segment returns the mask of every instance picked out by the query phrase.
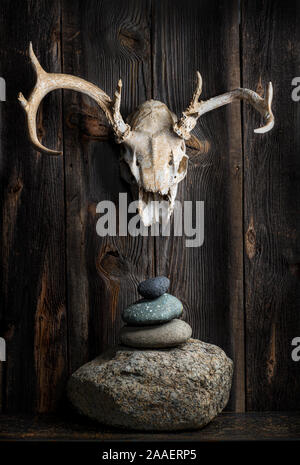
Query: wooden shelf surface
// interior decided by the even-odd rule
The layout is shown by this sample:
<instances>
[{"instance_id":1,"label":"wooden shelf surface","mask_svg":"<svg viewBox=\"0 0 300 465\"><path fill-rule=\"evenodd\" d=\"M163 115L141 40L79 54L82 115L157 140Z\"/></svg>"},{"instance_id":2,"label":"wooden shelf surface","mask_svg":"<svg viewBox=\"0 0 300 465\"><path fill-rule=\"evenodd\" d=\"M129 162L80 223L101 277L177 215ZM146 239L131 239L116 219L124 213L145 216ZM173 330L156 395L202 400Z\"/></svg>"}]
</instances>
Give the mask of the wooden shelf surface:
<instances>
[{"instance_id":1,"label":"wooden shelf surface","mask_svg":"<svg viewBox=\"0 0 300 465\"><path fill-rule=\"evenodd\" d=\"M201 430L178 432L138 432L109 428L75 415L70 415L62 417L46 415L33 416L25 415L12 415L0 414L0 441L66 441L70 440L83 441L143 441L147 440L154 441L201 441L205 442L216 441L292 440L300 440L300 412L287 412L227 413L221 414L212 422Z\"/></svg>"}]
</instances>

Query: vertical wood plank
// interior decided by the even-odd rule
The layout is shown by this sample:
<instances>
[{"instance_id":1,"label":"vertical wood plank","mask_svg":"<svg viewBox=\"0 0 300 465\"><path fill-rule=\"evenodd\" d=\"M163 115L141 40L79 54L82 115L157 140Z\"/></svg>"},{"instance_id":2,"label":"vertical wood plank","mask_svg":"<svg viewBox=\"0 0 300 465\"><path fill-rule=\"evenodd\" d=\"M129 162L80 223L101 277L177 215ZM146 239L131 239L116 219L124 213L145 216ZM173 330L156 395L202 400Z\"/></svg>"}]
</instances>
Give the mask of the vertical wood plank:
<instances>
[{"instance_id":1,"label":"vertical wood plank","mask_svg":"<svg viewBox=\"0 0 300 465\"><path fill-rule=\"evenodd\" d=\"M186 237L157 238L157 273L169 275L172 284L171 292L183 301L187 319L192 326L194 337L221 346L235 361L235 375L229 408L238 411L244 411L244 335L243 290L242 179L242 152L240 118L240 105L236 103L228 107L219 109L204 116L198 123L195 134L201 140L207 140L211 148L207 154L194 153L190 161L187 177L179 186L178 200L205 201L205 240L202 247L188 249L185 245ZM194 90L196 70L200 71L203 78L203 92L201 98L206 99L240 86L238 2L198 1L174 1L153 1L154 98L163 101L178 115L188 106Z\"/></svg>"},{"instance_id":2,"label":"vertical wood plank","mask_svg":"<svg viewBox=\"0 0 300 465\"><path fill-rule=\"evenodd\" d=\"M290 0L285 2L275 1L243 1L242 6L243 74L243 85L260 91L270 79L274 85L274 98L275 128L268 134L257 137L251 131L260 124L260 119L245 106L244 113L245 126L244 139L245 161L244 183L245 187L245 281L246 323L247 410L299 409L299 391L300 387L299 366L291 358L291 340L300 334L300 284L299 280L300 260L299 232L300 228L300 161L299 157L300 143L299 130L300 104L291 100L292 78L299 76L300 62L300 2Z\"/></svg>"},{"instance_id":3,"label":"vertical wood plank","mask_svg":"<svg viewBox=\"0 0 300 465\"><path fill-rule=\"evenodd\" d=\"M61 157L51 157L38 153L31 148L26 131L25 117L16 97L20 90L27 96L33 87L35 80L27 53L29 41L33 42L36 53L45 69L60 72L60 6L58 1L49 2L42 0L38 2L10 0L3 0L0 10L0 55L1 75L5 78L7 86L7 101L1 104L1 199L2 211L1 252L2 256L1 283L2 288L1 309L1 334L7 341L6 384L6 411L35 411L42 412L55 409L64 387L66 376L66 331L64 239L65 234L63 161ZM62 135L60 94L48 98L38 117L38 132L43 142L51 147L59 146Z\"/></svg>"},{"instance_id":4,"label":"vertical wood plank","mask_svg":"<svg viewBox=\"0 0 300 465\"><path fill-rule=\"evenodd\" d=\"M154 274L154 255L153 238L111 237L100 238L96 232L96 224L99 216L96 212L96 205L103 200L111 200L117 204L119 192L128 192L128 187L120 178L119 161L120 147L115 144L103 114L93 101L80 94L64 92L65 143L64 152L66 173L67 223L67 262L69 317L70 366L71 372L101 351L106 345L117 341L120 324L120 311L137 298L136 286L139 281ZM63 1L63 62L64 72L80 76L96 84L112 97L120 76L123 81L122 101L121 110L124 118L151 95L150 2L134 0L99 1L87 2Z\"/></svg>"}]
</instances>

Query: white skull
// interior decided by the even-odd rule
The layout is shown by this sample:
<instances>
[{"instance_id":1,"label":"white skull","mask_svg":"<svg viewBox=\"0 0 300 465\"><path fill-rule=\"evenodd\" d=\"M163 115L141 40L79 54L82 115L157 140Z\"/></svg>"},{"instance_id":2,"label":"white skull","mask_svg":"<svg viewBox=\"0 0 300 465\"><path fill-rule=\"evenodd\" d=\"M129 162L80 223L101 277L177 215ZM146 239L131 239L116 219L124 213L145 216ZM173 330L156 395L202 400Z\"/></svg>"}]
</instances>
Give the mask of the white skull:
<instances>
[{"instance_id":1,"label":"white skull","mask_svg":"<svg viewBox=\"0 0 300 465\"><path fill-rule=\"evenodd\" d=\"M175 133L173 127L177 118L164 103L154 100L150 100L143 103L128 119L131 129L131 134L123 143L123 159L129 168L138 188L139 196L139 213L145 226L148 226L160 220L160 215L170 217L174 207L178 184L186 175L187 171L188 159L184 140ZM122 170L123 177L129 182L128 174ZM157 202L161 202L159 210Z\"/></svg>"}]
</instances>

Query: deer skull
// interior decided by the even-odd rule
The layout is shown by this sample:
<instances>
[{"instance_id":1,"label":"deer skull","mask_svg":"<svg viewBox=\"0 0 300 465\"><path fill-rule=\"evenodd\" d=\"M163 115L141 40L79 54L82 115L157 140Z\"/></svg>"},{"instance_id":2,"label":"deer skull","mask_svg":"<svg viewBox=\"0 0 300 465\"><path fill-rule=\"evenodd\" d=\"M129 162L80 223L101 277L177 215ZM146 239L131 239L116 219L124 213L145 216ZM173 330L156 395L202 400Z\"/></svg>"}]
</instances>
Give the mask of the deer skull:
<instances>
[{"instance_id":1,"label":"deer skull","mask_svg":"<svg viewBox=\"0 0 300 465\"><path fill-rule=\"evenodd\" d=\"M131 136L123 142L123 159L126 164L123 168L123 177L128 180L124 170L128 166L134 182L138 189L139 203L139 212L145 226L161 220L161 216L169 216L173 210L178 184L186 175L188 158L186 154L185 141L174 133L173 126L177 119L163 103L153 100L149 100L142 104L128 120L131 127Z\"/></svg>"},{"instance_id":2,"label":"deer skull","mask_svg":"<svg viewBox=\"0 0 300 465\"><path fill-rule=\"evenodd\" d=\"M64 74L47 73L41 66L36 57L30 43L29 54L37 75L37 81L35 87L27 101L20 92L19 100L25 111L27 116L29 135L32 143L37 150L54 155L58 155L62 153L48 149L39 142L36 129L36 114L41 101L50 91L60 88L73 90L85 93L96 101L105 114L114 132L117 143L122 144L123 148L122 160L129 171L123 175L129 180L128 173L138 190L139 202L139 212L145 227L161 220L161 215L169 218L172 213L176 196L178 184L185 176L187 172L188 162L185 143L190 137L190 133L195 126L199 117L207 112L236 100L245 100L261 113L265 121L265 126L255 130L256 133L264 133L272 129L274 125L274 118L271 108L273 92L271 81L268 86L265 98L261 98L256 92L243 88L239 88L206 101L199 100L202 89L202 77L197 71L197 85L190 104L179 120L168 108L164 103L153 100L146 101L129 117L126 124L120 113L122 83L120 79L113 100L97 86L78 77ZM157 209L158 201L162 208Z\"/></svg>"}]
</instances>

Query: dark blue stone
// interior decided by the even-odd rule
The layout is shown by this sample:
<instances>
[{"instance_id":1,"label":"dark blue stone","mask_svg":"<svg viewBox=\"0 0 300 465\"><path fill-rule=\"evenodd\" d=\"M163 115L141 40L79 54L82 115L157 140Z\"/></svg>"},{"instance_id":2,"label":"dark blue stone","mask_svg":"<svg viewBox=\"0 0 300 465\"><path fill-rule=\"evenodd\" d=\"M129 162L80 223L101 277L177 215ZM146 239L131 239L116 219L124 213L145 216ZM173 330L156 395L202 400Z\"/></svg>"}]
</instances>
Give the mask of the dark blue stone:
<instances>
[{"instance_id":1,"label":"dark blue stone","mask_svg":"<svg viewBox=\"0 0 300 465\"><path fill-rule=\"evenodd\" d=\"M142 282L138 285L138 291L144 298L149 299L153 299L158 297L167 292L168 289L170 285L170 281L167 277L163 276L158 276L160 277L151 278L146 280Z\"/></svg>"}]
</instances>

